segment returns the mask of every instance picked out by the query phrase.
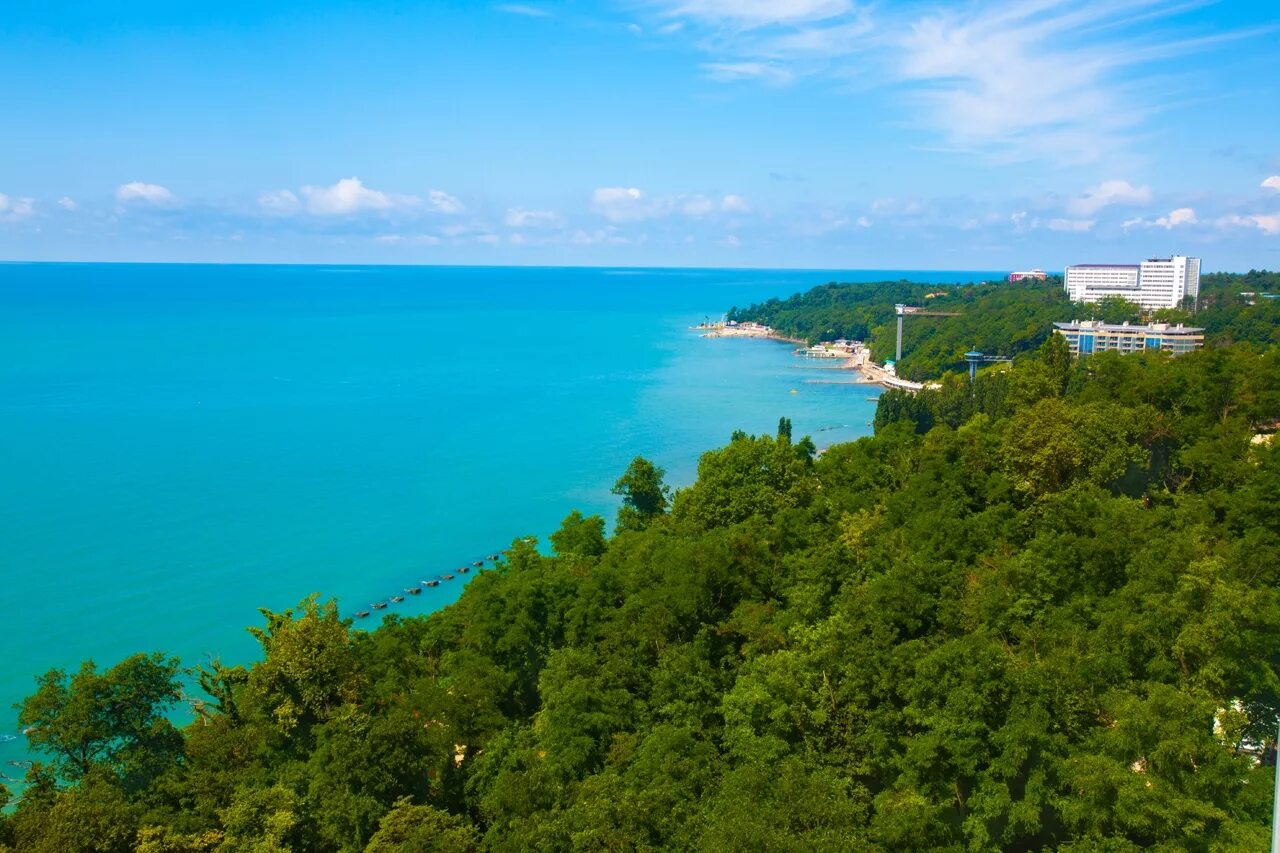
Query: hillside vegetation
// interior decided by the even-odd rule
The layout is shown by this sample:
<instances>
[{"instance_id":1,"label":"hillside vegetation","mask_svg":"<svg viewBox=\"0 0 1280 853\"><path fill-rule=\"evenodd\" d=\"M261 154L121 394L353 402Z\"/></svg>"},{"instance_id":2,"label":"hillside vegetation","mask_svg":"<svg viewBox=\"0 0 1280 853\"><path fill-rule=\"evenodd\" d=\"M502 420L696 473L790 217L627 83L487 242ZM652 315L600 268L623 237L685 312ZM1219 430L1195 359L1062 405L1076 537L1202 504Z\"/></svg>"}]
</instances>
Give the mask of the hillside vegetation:
<instances>
[{"instance_id":1,"label":"hillside vegetation","mask_svg":"<svg viewBox=\"0 0 1280 853\"><path fill-rule=\"evenodd\" d=\"M1267 848L1273 769L1262 757L1280 711L1280 450L1253 435L1280 416L1280 352L1239 344L1182 357L1100 355L1074 364L1054 342L1009 369L922 395L912 412L887 394L875 436L832 448L820 457L782 421L776 435L739 435L701 459L697 483L671 496L654 466L638 459L618 482L624 505L612 537L601 518L569 514L545 554L517 539L498 568L475 577L457 603L427 618L389 619L374 632L355 631L333 606L310 598L291 612L262 614L262 659L250 667L206 666L200 678L207 697L197 721L178 731L163 714L179 697L179 664L158 654L43 676L20 715L45 763L32 767L22 799L0 822L0 845L21 851L767 850L818 851L1142 850L1255 851ZM1049 287L1025 289L1007 298L1050 307Z\"/></svg>"},{"instance_id":2,"label":"hillside vegetation","mask_svg":"<svg viewBox=\"0 0 1280 853\"><path fill-rule=\"evenodd\" d=\"M947 285L888 282L861 284L825 284L803 293L729 311L728 320L752 320L772 326L785 336L807 339L810 343L841 337L866 341L878 363L895 358L896 302L958 316L908 316L904 321L903 358L897 366L899 375L916 380L933 379L948 371L965 370L964 352L975 349L988 355L1015 357L1035 350L1049 337L1054 322L1096 318L1108 322L1152 320L1187 323L1205 327L1208 345L1225 345L1236 342L1266 344L1280 341L1280 300L1257 299L1258 305L1249 307L1240 292L1280 292L1280 273L1254 271L1246 274L1213 273L1202 276L1200 310L1166 310L1145 318L1137 306L1116 298L1094 305L1073 304L1067 299L1060 276L1051 276L1044 282L1027 281Z\"/></svg>"}]
</instances>

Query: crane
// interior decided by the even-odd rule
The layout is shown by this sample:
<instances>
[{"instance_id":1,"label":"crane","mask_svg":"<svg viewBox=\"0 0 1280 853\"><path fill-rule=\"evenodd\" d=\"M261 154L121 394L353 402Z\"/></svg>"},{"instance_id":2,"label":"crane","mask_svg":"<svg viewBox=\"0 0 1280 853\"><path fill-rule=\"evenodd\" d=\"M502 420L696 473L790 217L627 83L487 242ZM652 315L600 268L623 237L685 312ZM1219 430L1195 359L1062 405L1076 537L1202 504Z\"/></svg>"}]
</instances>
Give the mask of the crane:
<instances>
[{"instance_id":1,"label":"crane","mask_svg":"<svg viewBox=\"0 0 1280 853\"><path fill-rule=\"evenodd\" d=\"M894 304L897 319L896 353L895 358L898 362L902 357L903 322L906 315L923 316L938 316L945 317L960 316L960 312L951 312L931 310L916 306L910 306L903 304Z\"/></svg>"}]
</instances>

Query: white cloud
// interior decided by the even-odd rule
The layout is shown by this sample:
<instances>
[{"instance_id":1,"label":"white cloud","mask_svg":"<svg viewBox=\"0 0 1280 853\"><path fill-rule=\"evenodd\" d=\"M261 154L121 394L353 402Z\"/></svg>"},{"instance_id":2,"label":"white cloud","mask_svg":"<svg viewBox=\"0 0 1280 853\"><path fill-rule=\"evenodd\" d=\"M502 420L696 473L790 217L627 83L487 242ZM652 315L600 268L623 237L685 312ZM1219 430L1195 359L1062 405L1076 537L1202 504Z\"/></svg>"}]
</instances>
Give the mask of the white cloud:
<instances>
[{"instance_id":1,"label":"white cloud","mask_svg":"<svg viewBox=\"0 0 1280 853\"><path fill-rule=\"evenodd\" d=\"M563 219L555 211L543 210L530 210L518 208L509 208L506 213L505 221L508 226L514 228L551 228L558 227L563 224Z\"/></svg>"},{"instance_id":2,"label":"white cloud","mask_svg":"<svg viewBox=\"0 0 1280 853\"><path fill-rule=\"evenodd\" d=\"M0 193L0 220L15 221L29 217L35 213L34 199L29 197L17 198Z\"/></svg>"},{"instance_id":3,"label":"white cloud","mask_svg":"<svg viewBox=\"0 0 1280 853\"><path fill-rule=\"evenodd\" d=\"M1132 227L1162 227L1169 231L1175 227L1194 224L1198 222L1195 212L1192 208L1178 208L1165 215L1153 220L1147 220L1140 218L1134 218L1122 223L1125 229Z\"/></svg>"},{"instance_id":4,"label":"white cloud","mask_svg":"<svg viewBox=\"0 0 1280 853\"><path fill-rule=\"evenodd\" d=\"M115 197L118 202L125 203L132 203L137 202L161 206L169 204L175 199L170 190L163 186L141 182L131 182L118 187L115 192Z\"/></svg>"},{"instance_id":5,"label":"white cloud","mask_svg":"<svg viewBox=\"0 0 1280 853\"><path fill-rule=\"evenodd\" d=\"M1136 187L1124 180L1108 180L1087 189L1067 202L1067 210L1075 216L1088 217L1107 207L1115 205L1140 205L1149 203L1153 193L1149 186Z\"/></svg>"},{"instance_id":6,"label":"white cloud","mask_svg":"<svg viewBox=\"0 0 1280 853\"><path fill-rule=\"evenodd\" d=\"M639 189L634 187L601 187L593 191L590 203L591 209L611 222L616 223L635 222L664 215L670 210L671 204L669 199L649 197Z\"/></svg>"},{"instance_id":7,"label":"white cloud","mask_svg":"<svg viewBox=\"0 0 1280 853\"><path fill-rule=\"evenodd\" d=\"M735 235L728 235L717 241L716 240L717 245L735 249L741 247L741 240Z\"/></svg>"},{"instance_id":8,"label":"white cloud","mask_svg":"<svg viewBox=\"0 0 1280 853\"><path fill-rule=\"evenodd\" d=\"M75 211L79 209L79 205L72 198L65 196L58 200L57 204L61 208L68 211Z\"/></svg>"},{"instance_id":9,"label":"white cloud","mask_svg":"<svg viewBox=\"0 0 1280 853\"><path fill-rule=\"evenodd\" d=\"M1216 220L1219 227L1253 227L1268 235L1275 235L1280 234L1280 214L1267 214L1239 215L1233 214Z\"/></svg>"},{"instance_id":10,"label":"white cloud","mask_svg":"<svg viewBox=\"0 0 1280 853\"><path fill-rule=\"evenodd\" d=\"M857 225L862 228L870 228L873 223L868 217L864 216L859 216L856 221Z\"/></svg>"},{"instance_id":11,"label":"white cloud","mask_svg":"<svg viewBox=\"0 0 1280 853\"><path fill-rule=\"evenodd\" d=\"M1271 176L1262 181L1261 187L1280 191L1280 175L1274 175L1276 176Z\"/></svg>"},{"instance_id":12,"label":"white cloud","mask_svg":"<svg viewBox=\"0 0 1280 853\"><path fill-rule=\"evenodd\" d=\"M317 216L346 216L369 212L382 212L423 210L424 200L414 195L394 194L367 187L359 177L341 178L330 186L305 185L296 193L287 189L274 190L261 193L258 198L259 207L270 215L289 216L303 212ZM427 210L449 214L461 212L464 208L456 198L439 190L431 190L426 201Z\"/></svg>"},{"instance_id":13,"label":"white cloud","mask_svg":"<svg viewBox=\"0 0 1280 853\"><path fill-rule=\"evenodd\" d=\"M301 207L301 202L295 194L288 190L276 190L262 193L258 198L259 206L269 213L280 215L290 215L298 211Z\"/></svg>"},{"instance_id":14,"label":"white cloud","mask_svg":"<svg viewBox=\"0 0 1280 853\"><path fill-rule=\"evenodd\" d=\"M461 201L455 197L439 189L431 189L428 193L428 204L437 212L452 215L464 212L465 208Z\"/></svg>"},{"instance_id":15,"label":"white cloud","mask_svg":"<svg viewBox=\"0 0 1280 853\"><path fill-rule=\"evenodd\" d=\"M392 197L384 192L367 188L358 177L342 178L330 187L303 186L301 192L308 212L318 215L343 215L366 211L384 211L395 207L397 203Z\"/></svg>"},{"instance_id":16,"label":"white cloud","mask_svg":"<svg viewBox=\"0 0 1280 853\"><path fill-rule=\"evenodd\" d=\"M738 195L732 194L728 194L723 197L720 202L720 211L727 213L737 213L742 214L749 213L751 209L750 206L744 198Z\"/></svg>"},{"instance_id":17,"label":"white cloud","mask_svg":"<svg viewBox=\"0 0 1280 853\"><path fill-rule=\"evenodd\" d=\"M1092 229L1095 224L1096 220L1090 219L1077 219L1055 218L1048 221L1048 228L1051 230L1065 232L1086 232Z\"/></svg>"}]
</instances>

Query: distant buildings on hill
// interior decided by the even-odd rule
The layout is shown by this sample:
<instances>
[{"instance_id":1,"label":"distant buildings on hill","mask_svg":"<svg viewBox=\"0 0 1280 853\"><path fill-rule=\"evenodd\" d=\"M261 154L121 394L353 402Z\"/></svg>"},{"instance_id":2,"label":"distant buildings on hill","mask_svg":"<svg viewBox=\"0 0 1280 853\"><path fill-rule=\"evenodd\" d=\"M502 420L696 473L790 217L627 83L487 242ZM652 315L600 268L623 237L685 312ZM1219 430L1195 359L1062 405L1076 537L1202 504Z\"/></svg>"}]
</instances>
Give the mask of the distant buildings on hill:
<instances>
[{"instance_id":1,"label":"distant buildings on hill","mask_svg":"<svg viewBox=\"0 0 1280 853\"><path fill-rule=\"evenodd\" d=\"M1203 347L1203 329L1163 323L1155 323L1147 325L1107 324L1100 321L1090 320L1054 324L1056 333L1064 337L1072 354L1076 356L1105 351L1128 353L1150 350L1162 350L1177 356Z\"/></svg>"},{"instance_id":2,"label":"distant buildings on hill","mask_svg":"<svg viewBox=\"0 0 1280 853\"><path fill-rule=\"evenodd\" d=\"M1046 279L1047 275L1045 271L1038 268L1027 271L1018 271L1010 273L1006 279L1010 282L1015 282L1027 279L1032 279L1042 281Z\"/></svg>"},{"instance_id":3,"label":"distant buildings on hill","mask_svg":"<svg viewBox=\"0 0 1280 853\"><path fill-rule=\"evenodd\" d=\"M1095 264L1080 264L1067 267L1064 276L1064 286L1070 299L1076 302L1097 303L1107 297L1121 297L1147 310L1178 307L1184 298L1198 296L1201 260L1197 258L1176 255L1169 258L1149 259L1135 265Z\"/></svg>"}]
</instances>

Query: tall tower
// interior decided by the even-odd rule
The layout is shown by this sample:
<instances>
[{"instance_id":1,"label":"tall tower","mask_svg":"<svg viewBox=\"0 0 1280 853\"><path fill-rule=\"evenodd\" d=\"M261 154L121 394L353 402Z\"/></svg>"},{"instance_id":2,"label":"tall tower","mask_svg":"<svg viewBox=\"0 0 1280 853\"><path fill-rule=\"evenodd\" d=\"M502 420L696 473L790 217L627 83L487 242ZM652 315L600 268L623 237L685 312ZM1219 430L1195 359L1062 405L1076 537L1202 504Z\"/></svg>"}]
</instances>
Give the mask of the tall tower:
<instances>
[{"instance_id":1,"label":"tall tower","mask_svg":"<svg viewBox=\"0 0 1280 853\"><path fill-rule=\"evenodd\" d=\"M971 382L975 381L978 366L984 359L983 353L976 351L970 351L965 353L965 358L968 365L969 373L969 377Z\"/></svg>"},{"instance_id":2,"label":"tall tower","mask_svg":"<svg viewBox=\"0 0 1280 853\"><path fill-rule=\"evenodd\" d=\"M902 355L903 322L906 308L906 304L895 304L896 319L897 323L896 350L895 361L901 361Z\"/></svg>"}]
</instances>

